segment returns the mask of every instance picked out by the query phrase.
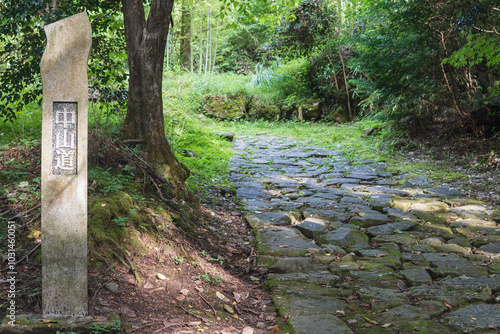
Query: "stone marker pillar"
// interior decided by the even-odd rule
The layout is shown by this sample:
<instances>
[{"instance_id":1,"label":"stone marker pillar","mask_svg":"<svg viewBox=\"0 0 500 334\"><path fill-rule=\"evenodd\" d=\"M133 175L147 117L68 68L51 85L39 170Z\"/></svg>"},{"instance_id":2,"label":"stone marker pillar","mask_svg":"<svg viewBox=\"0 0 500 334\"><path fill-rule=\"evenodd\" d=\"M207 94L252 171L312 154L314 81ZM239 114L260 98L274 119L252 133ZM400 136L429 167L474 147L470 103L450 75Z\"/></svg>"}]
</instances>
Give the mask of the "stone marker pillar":
<instances>
[{"instance_id":1,"label":"stone marker pillar","mask_svg":"<svg viewBox=\"0 0 500 334\"><path fill-rule=\"evenodd\" d=\"M88 89L87 66L90 53L92 35L90 23L86 13L84 12L46 26L47 45L41 61L41 72L43 88L42 145L42 197L41 201L42 219L42 310L44 316L82 316L88 313L87 268L87 127Z\"/></svg>"}]
</instances>

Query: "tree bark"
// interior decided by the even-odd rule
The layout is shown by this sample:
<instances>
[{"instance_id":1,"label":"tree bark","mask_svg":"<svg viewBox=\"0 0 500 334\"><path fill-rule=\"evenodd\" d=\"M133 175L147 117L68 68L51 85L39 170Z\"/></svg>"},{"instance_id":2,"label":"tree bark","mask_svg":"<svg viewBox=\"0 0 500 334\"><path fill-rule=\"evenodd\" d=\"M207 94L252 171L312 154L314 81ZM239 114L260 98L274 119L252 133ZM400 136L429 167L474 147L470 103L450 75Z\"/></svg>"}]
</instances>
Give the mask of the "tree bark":
<instances>
[{"instance_id":1,"label":"tree bark","mask_svg":"<svg viewBox=\"0 0 500 334\"><path fill-rule=\"evenodd\" d=\"M189 0L183 0L182 5L181 16L180 37L181 41L180 48L180 59L182 66L191 71L191 9L191 4Z\"/></svg>"},{"instance_id":2,"label":"tree bark","mask_svg":"<svg viewBox=\"0 0 500 334\"><path fill-rule=\"evenodd\" d=\"M182 182L190 175L186 167L178 162L170 147L165 135L162 96L162 81L163 65L166 43L174 0L153 0L147 20L146 20L142 0L122 0L129 70L129 87L126 118L122 130L122 139L143 139L143 149L147 161L160 164L163 174L168 178L174 178Z\"/></svg>"}]
</instances>

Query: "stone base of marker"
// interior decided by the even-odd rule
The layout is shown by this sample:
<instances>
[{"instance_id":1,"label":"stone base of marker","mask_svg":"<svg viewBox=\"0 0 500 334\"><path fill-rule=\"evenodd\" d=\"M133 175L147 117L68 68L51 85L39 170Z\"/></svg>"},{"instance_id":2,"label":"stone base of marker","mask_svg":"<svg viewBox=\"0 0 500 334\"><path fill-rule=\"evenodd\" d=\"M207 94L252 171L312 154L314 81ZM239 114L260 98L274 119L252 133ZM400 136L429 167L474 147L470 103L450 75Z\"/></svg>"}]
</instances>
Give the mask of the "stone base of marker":
<instances>
[{"instance_id":1,"label":"stone base of marker","mask_svg":"<svg viewBox=\"0 0 500 334\"><path fill-rule=\"evenodd\" d=\"M98 327L102 330L98 332L113 333L121 333L120 322L118 314L108 317L94 317L90 316L84 317L69 317L65 316L53 317L44 317L41 315L30 314L26 315L16 315L15 327L8 323L11 321L7 315L0 327L0 333L5 334L50 334L59 332L62 333L70 333L87 334L94 333Z\"/></svg>"}]
</instances>

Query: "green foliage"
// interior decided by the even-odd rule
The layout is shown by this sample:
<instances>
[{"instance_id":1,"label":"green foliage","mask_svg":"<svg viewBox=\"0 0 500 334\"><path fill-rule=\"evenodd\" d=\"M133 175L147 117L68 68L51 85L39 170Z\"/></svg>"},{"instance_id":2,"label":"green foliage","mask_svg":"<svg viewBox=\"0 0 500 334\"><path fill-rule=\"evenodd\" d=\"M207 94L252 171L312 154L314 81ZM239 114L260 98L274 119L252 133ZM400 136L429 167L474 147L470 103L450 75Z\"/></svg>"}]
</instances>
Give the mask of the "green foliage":
<instances>
[{"instance_id":1,"label":"green foliage","mask_svg":"<svg viewBox=\"0 0 500 334\"><path fill-rule=\"evenodd\" d=\"M333 28L337 19L335 7L329 5L328 1L324 0L302 0L297 8L291 10L288 17L284 20L275 28L271 44L273 48L277 50L281 53L286 52L288 56L298 55L301 56L307 55L324 43L333 33Z\"/></svg>"},{"instance_id":2,"label":"green foliage","mask_svg":"<svg viewBox=\"0 0 500 334\"><path fill-rule=\"evenodd\" d=\"M124 39L122 34L116 34L116 29L121 29L121 20L117 13L116 2L111 0L101 1L89 0L76 2L62 2L55 7L42 1L14 1L8 0L1 3L0 10L0 58L2 62L0 69L0 118L12 121L18 112L33 102L40 103L42 90L39 69L39 64L44 51L45 37L43 26L77 13L87 9L92 25L93 35L92 55L89 67L93 89L99 90L100 98L108 98L119 92L126 95L123 85L126 78L124 50Z\"/></svg>"}]
</instances>

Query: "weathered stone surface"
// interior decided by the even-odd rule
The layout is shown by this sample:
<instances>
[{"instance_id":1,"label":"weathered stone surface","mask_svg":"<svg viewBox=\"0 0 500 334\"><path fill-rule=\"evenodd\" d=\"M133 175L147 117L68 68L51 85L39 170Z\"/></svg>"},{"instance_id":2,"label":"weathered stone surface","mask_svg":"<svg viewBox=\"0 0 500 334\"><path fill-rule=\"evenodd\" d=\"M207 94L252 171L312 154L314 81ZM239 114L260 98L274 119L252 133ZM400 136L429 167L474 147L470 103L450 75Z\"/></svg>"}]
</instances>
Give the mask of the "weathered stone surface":
<instances>
[{"instance_id":1,"label":"weathered stone surface","mask_svg":"<svg viewBox=\"0 0 500 334\"><path fill-rule=\"evenodd\" d=\"M296 334L323 334L327 333L344 334L353 334L349 327L341 320L335 316L330 314L324 314L320 315L296 316L291 318L289 321L293 328Z\"/></svg>"},{"instance_id":2,"label":"weathered stone surface","mask_svg":"<svg viewBox=\"0 0 500 334\"><path fill-rule=\"evenodd\" d=\"M442 319L442 323L450 326L457 330L464 331L475 332L481 330L493 329L491 326L500 327L500 306L496 305L481 304L477 304L464 307L447 315Z\"/></svg>"},{"instance_id":3,"label":"weathered stone surface","mask_svg":"<svg viewBox=\"0 0 500 334\"><path fill-rule=\"evenodd\" d=\"M448 187L433 187L435 188L430 188L425 190L426 193L444 198L453 198L459 196L463 195L462 194L461 192L455 189Z\"/></svg>"},{"instance_id":4,"label":"weathered stone surface","mask_svg":"<svg viewBox=\"0 0 500 334\"><path fill-rule=\"evenodd\" d=\"M359 288L358 293L360 300L371 304L372 310L377 311L381 311L386 309L390 309L407 303L408 299L405 294L398 290L382 288L364 286Z\"/></svg>"},{"instance_id":5,"label":"weathered stone surface","mask_svg":"<svg viewBox=\"0 0 500 334\"><path fill-rule=\"evenodd\" d=\"M310 208L303 210L303 214L305 218L319 218L330 221L338 221L343 222L347 221L349 216L344 211L313 209L308 209Z\"/></svg>"},{"instance_id":6,"label":"weathered stone surface","mask_svg":"<svg viewBox=\"0 0 500 334\"><path fill-rule=\"evenodd\" d=\"M437 252L446 253L455 253L459 254L464 255L470 254L471 252L470 248L465 248L458 245L452 244L441 244L443 245L438 245L434 246Z\"/></svg>"},{"instance_id":7,"label":"weathered stone surface","mask_svg":"<svg viewBox=\"0 0 500 334\"><path fill-rule=\"evenodd\" d=\"M305 273L326 271L326 267L320 265L313 261L312 257L276 257L263 255L259 255L257 259L257 265L267 267L271 272L280 273L296 273L301 272Z\"/></svg>"},{"instance_id":8,"label":"weathered stone surface","mask_svg":"<svg viewBox=\"0 0 500 334\"><path fill-rule=\"evenodd\" d=\"M405 321L417 319L429 319L434 318L442 314L447 310L446 306L442 303L435 301L421 301L418 306L410 305L403 305L393 308L386 312L382 313L382 317L388 321ZM420 327L420 331L424 330Z\"/></svg>"},{"instance_id":9,"label":"weathered stone surface","mask_svg":"<svg viewBox=\"0 0 500 334\"><path fill-rule=\"evenodd\" d=\"M448 212L449 208L449 207L446 203L435 201L431 201L433 202L422 202L412 203L411 206L412 213L415 214L415 212L426 212L441 213Z\"/></svg>"},{"instance_id":10,"label":"weathered stone surface","mask_svg":"<svg viewBox=\"0 0 500 334\"><path fill-rule=\"evenodd\" d=\"M226 119L239 119L245 115L245 108L246 98L242 95L233 95L228 97L221 95L217 94L215 95L207 95L202 98L202 103L207 114L217 118Z\"/></svg>"},{"instance_id":11,"label":"weathered stone surface","mask_svg":"<svg viewBox=\"0 0 500 334\"><path fill-rule=\"evenodd\" d=\"M324 234L328 224L328 222L322 219L316 218L307 218L301 223L295 226L298 230L302 232L305 236L311 239L314 239Z\"/></svg>"},{"instance_id":12,"label":"weathered stone surface","mask_svg":"<svg viewBox=\"0 0 500 334\"><path fill-rule=\"evenodd\" d=\"M376 186L374 187L370 187L366 188L366 191L371 193L378 194L388 194L400 196L405 197L407 197L411 195L408 191L397 189L390 188L388 187Z\"/></svg>"},{"instance_id":13,"label":"weathered stone surface","mask_svg":"<svg viewBox=\"0 0 500 334\"><path fill-rule=\"evenodd\" d=\"M417 221L418 219L417 217L410 213L397 208L393 208L385 207L383 211L392 219L396 221Z\"/></svg>"},{"instance_id":14,"label":"weathered stone surface","mask_svg":"<svg viewBox=\"0 0 500 334\"><path fill-rule=\"evenodd\" d=\"M416 268L414 269L409 269L400 271L400 273L404 276L405 280L409 283L410 286L414 286L424 284L432 284L432 279L425 268Z\"/></svg>"},{"instance_id":15,"label":"weathered stone surface","mask_svg":"<svg viewBox=\"0 0 500 334\"><path fill-rule=\"evenodd\" d=\"M388 253L385 252L377 249L360 249L354 252L359 256L362 257L373 257L378 258L388 256Z\"/></svg>"},{"instance_id":16,"label":"weathered stone surface","mask_svg":"<svg viewBox=\"0 0 500 334\"><path fill-rule=\"evenodd\" d=\"M464 218L484 218L489 216L493 214L493 211L482 205L467 205L465 206L457 207L450 210L451 212L455 213Z\"/></svg>"},{"instance_id":17,"label":"weathered stone surface","mask_svg":"<svg viewBox=\"0 0 500 334\"><path fill-rule=\"evenodd\" d=\"M397 244L408 245L413 245L417 243L417 239L409 234L404 233L406 234L385 235L379 235L373 238L373 242L380 243L387 243L392 242Z\"/></svg>"},{"instance_id":18,"label":"weathered stone surface","mask_svg":"<svg viewBox=\"0 0 500 334\"><path fill-rule=\"evenodd\" d=\"M258 189L250 188L238 188L236 191L237 196L241 198L248 199L268 199L272 198L272 196L265 192Z\"/></svg>"},{"instance_id":19,"label":"weathered stone surface","mask_svg":"<svg viewBox=\"0 0 500 334\"><path fill-rule=\"evenodd\" d=\"M392 200L392 195L388 194L378 194L374 195L371 195L369 199L369 204L376 210L382 212L385 210L383 209L390 207Z\"/></svg>"},{"instance_id":20,"label":"weathered stone surface","mask_svg":"<svg viewBox=\"0 0 500 334\"><path fill-rule=\"evenodd\" d=\"M401 222L390 223L377 226L373 226L366 229L366 233L369 235L373 236L380 235L388 235L392 234L399 233L399 231L408 231L412 229L413 227L417 225L417 223L416 222L404 221L399 221Z\"/></svg>"},{"instance_id":21,"label":"weathered stone surface","mask_svg":"<svg viewBox=\"0 0 500 334\"><path fill-rule=\"evenodd\" d=\"M431 272L435 275L441 277L450 276L454 277L463 275L467 275L473 277L487 276L488 274L487 269L479 266L473 265L466 260L462 258L457 254L437 253L425 253L421 255L430 262L431 266Z\"/></svg>"},{"instance_id":22,"label":"weathered stone surface","mask_svg":"<svg viewBox=\"0 0 500 334\"><path fill-rule=\"evenodd\" d=\"M279 309L281 314L285 316L315 315L324 314L336 314L336 312L343 309L347 304L343 301L338 299L330 298L318 295L305 291L299 291L296 289L286 289L286 293L279 294L273 298L273 302Z\"/></svg>"},{"instance_id":23,"label":"weathered stone surface","mask_svg":"<svg viewBox=\"0 0 500 334\"><path fill-rule=\"evenodd\" d=\"M329 232L321 238L322 243L331 244L345 247L350 245L368 243L369 239L367 235L359 231L357 231L347 228L339 228L339 229Z\"/></svg>"},{"instance_id":24,"label":"weathered stone surface","mask_svg":"<svg viewBox=\"0 0 500 334\"><path fill-rule=\"evenodd\" d=\"M358 179L348 178L330 178L332 179L327 179L321 183L325 186L338 186L344 184L356 184L360 182Z\"/></svg>"},{"instance_id":25,"label":"weathered stone surface","mask_svg":"<svg viewBox=\"0 0 500 334\"><path fill-rule=\"evenodd\" d=\"M312 241L308 241L299 231L294 228L277 226L257 231L256 237L258 250L261 255L290 256L289 257L305 255L310 252L309 249L319 249Z\"/></svg>"},{"instance_id":26,"label":"weathered stone surface","mask_svg":"<svg viewBox=\"0 0 500 334\"><path fill-rule=\"evenodd\" d=\"M496 243L492 243L484 245L479 248L480 251L487 253L496 258L499 258L500 256L500 242L494 242Z\"/></svg>"},{"instance_id":27,"label":"weathered stone surface","mask_svg":"<svg viewBox=\"0 0 500 334\"><path fill-rule=\"evenodd\" d=\"M268 274L267 279L268 280L266 284L271 285L274 283L268 281L276 281L276 285L280 283L280 281L289 282L296 282L312 284L317 284L328 287L333 287L336 283L340 281L340 277L331 272L327 271L308 272L297 272L281 274L277 273L272 273Z\"/></svg>"},{"instance_id":28,"label":"weathered stone surface","mask_svg":"<svg viewBox=\"0 0 500 334\"><path fill-rule=\"evenodd\" d=\"M214 134L215 134L230 142L233 142L234 140L234 133L232 132L214 132Z\"/></svg>"},{"instance_id":29,"label":"weathered stone surface","mask_svg":"<svg viewBox=\"0 0 500 334\"><path fill-rule=\"evenodd\" d=\"M388 216L378 213L366 213L361 216L356 217L352 217L350 220L350 224L352 224L367 228L374 226L376 226L392 222L393 221L388 218Z\"/></svg>"},{"instance_id":30,"label":"weathered stone surface","mask_svg":"<svg viewBox=\"0 0 500 334\"><path fill-rule=\"evenodd\" d=\"M269 227L270 225L281 226L291 225L296 220L294 216L287 212L267 212L261 213L249 214L245 215L245 219L250 226L254 229L259 229Z\"/></svg>"},{"instance_id":31,"label":"weathered stone surface","mask_svg":"<svg viewBox=\"0 0 500 334\"><path fill-rule=\"evenodd\" d=\"M81 316L88 314L87 277L87 130L88 89L87 66L90 54L92 35L90 23L85 12L45 26L47 45L41 61L41 71L43 91L42 142L41 183L42 187L41 205L42 217L42 310L44 316L60 315Z\"/></svg>"},{"instance_id":32,"label":"weathered stone surface","mask_svg":"<svg viewBox=\"0 0 500 334\"><path fill-rule=\"evenodd\" d=\"M450 290L465 290L478 291L485 290L488 288L492 291L496 291L500 290L500 276L482 277L473 277L461 276L459 277L454 277L440 282L440 285Z\"/></svg>"}]
</instances>

